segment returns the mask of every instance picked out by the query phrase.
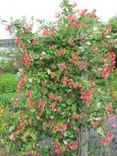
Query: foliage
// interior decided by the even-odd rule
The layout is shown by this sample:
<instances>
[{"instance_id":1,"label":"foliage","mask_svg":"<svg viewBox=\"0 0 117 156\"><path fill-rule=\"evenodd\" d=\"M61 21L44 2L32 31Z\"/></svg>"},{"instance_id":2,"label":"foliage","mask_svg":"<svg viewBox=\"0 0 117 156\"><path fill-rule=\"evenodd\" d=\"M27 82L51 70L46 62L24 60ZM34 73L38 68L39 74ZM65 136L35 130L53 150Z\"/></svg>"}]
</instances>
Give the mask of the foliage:
<instances>
[{"instance_id":1,"label":"foliage","mask_svg":"<svg viewBox=\"0 0 117 156\"><path fill-rule=\"evenodd\" d=\"M52 143L56 153L66 155L76 155L78 148L83 144L82 140L78 143L77 139L81 132L81 127L85 127L89 124L94 127L100 135L101 139L104 144L109 144L113 136L112 132L108 128L106 121L113 112L112 105L113 99L112 92L104 90L100 83L104 79L106 80L113 71L115 64L115 53L111 50L114 43L113 34L111 34L111 26L102 24L95 14L95 11L89 12L86 10L80 10L76 8L75 4L70 4L68 0L64 0L61 6L61 11L54 23L46 23L40 22L37 32L33 33L33 19L28 23L25 18L20 20L12 21L8 31L16 33L16 42L19 48L20 57L22 65L22 69L20 68L19 72L20 80L18 84L17 91L20 97L13 100L13 115L17 115L17 120L9 127L7 127L10 135L9 141L13 142L13 146L10 146L9 154L10 153L17 155L24 155L27 153L32 153L32 155L38 155L42 150L40 146L40 142L43 137L49 137L52 139ZM48 148L42 151L46 153L50 153ZM88 79L85 78L88 73ZM22 91L23 86L24 90Z\"/></svg>"},{"instance_id":2,"label":"foliage","mask_svg":"<svg viewBox=\"0 0 117 156\"><path fill-rule=\"evenodd\" d=\"M111 18L108 23L112 26L112 32L116 34L117 34L117 16L116 16L112 18Z\"/></svg>"},{"instance_id":3,"label":"foliage","mask_svg":"<svg viewBox=\"0 0 117 156\"><path fill-rule=\"evenodd\" d=\"M0 69L1 67L0 71L3 75L5 73L9 73L16 74L18 71L18 67L15 66L17 65L15 65L10 62L1 61L0 64Z\"/></svg>"},{"instance_id":4,"label":"foliage","mask_svg":"<svg viewBox=\"0 0 117 156\"><path fill-rule=\"evenodd\" d=\"M0 94L7 93L15 93L17 88L17 82L18 82L16 78L16 75L14 74L6 73L8 74L4 74L0 76Z\"/></svg>"},{"instance_id":5,"label":"foliage","mask_svg":"<svg viewBox=\"0 0 117 156\"><path fill-rule=\"evenodd\" d=\"M17 119L17 118L14 114L12 117L13 104L11 103L13 103L12 99L17 97L16 88L17 88L17 84L16 75L15 75L9 73L5 74L4 74L0 76L0 132L1 138L0 145L1 149L4 144L6 148L5 151L9 151L7 150L10 146L11 142L9 142L8 137L9 139L9 135L10 129L9 131L8 133L8 128L6 127L9 127L13 125L13 122L17 123L15 122Z\"/></svg>"}]
</instances>

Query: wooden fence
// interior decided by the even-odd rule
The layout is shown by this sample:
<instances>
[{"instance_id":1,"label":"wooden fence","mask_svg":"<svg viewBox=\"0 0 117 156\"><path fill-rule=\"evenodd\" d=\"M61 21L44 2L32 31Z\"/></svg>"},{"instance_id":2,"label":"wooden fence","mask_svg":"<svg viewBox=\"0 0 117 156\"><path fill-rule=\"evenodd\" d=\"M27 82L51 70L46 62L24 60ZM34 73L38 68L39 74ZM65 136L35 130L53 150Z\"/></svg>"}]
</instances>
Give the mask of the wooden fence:
<instances>
[{"instance_id":1,"label":"wooden fence","mask_svg":"<svg viewBox=\"0 0 117 156\"><path fill-rule=\"evenodd\" d=\"M8 48L12 48L16 47L15 39L0 39L0 47Z\"/></svg>"}]
</instances>

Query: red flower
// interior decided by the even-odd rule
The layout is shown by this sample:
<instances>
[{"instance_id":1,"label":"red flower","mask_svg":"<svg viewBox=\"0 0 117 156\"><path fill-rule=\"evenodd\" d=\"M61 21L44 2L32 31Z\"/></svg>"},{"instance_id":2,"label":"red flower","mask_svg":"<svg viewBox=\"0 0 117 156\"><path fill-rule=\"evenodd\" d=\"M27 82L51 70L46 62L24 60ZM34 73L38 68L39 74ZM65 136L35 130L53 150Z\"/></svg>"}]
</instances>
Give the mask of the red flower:
<instances>
[{"instance_id":1,"label":"red flower","mask_svg":"<svg viewBox=\"0 0 117 156\"><path fill-rule=\"evenodd\" d=\"M54 48L56 48L56 44L55 44L51 46L53 47L52 48L56 49Z\"/></svg>"},{"instance_id":2,"label":"red flower","mask_svg":"<svg viewBox=\"0 0 117 156\"><path fill-rule=\"evenodd\" d=\"M93 46L92 49L93 51L97 51L98 49L98 47L97 46Z\"/></svg>"},{"instance_id":3,"label":"red flower","mask_svg":"<svg viewBox=\"0 0 117 156\"><path fill-rule=\"evenodd\" d=\"M68 20L73 21L71 22L76 22L77 21L77 17L73 15L69 14L71 15L68 15Z\"/></svg>"},{"instance_id":4,"label":"red flower","mask_svg":"<svg viewBox=\"0 0 117 156\"><path fill-rule=\"evenodd\" d=\"M43 33L41 34L45 37L48 37L51 33L49 29L48 28L44 28L46 29L43 29Z\"/></svg>"},{"instance_id":5,"label":"red flower","mask_svg":"<svg viewBox=\"0 0 117 156\"><path fill-rule=\"evenodd\" d=\"M80 83L72 83L71 85L70 83L70 88L81 88L82 86L82 84Z\"/></svg>"},{"instance_id":6,"label":"red flower","mask_svg":"<svg viewBox=\"0 0 117 156\"><path fill-rule=\"evenodd\" d=\"M97 127L97 126L99 123L99 121L96 121L91 123L93 127Z\"/></svg>"},{"instance_id":7,"label":"red flower","mask_svg":"<svg viewBox=\"0 0 117 156\"><path fill-rule=\"evenodd\" d=\"M31 63L30 65L30 59L28 53L25 53L24 56L23 60L23 64L28 67L30 67Z\"/></svg>"},{"instance_id":8,"label":"red flower","mask_svg":"<svg viewBox=\"0 0 117 156\"><path fill-rule=\"evenodd\" d=\"M106 39L106 37L105 33L102 32L102 39Z\"/></svg>"},{"instance_id":9,"label":"red flower","mask_svg":"<svg viewBox=\"0 0 117 156\"><path fill-rule=\"evenodd\" d=\"M105 80L106 79L108 78L110 74L107 68L103 68L101 73Z\"/></svg>"},{"instance_id":10,"label":"red flower","mask_svg":"<svg viewBox=\"0 0 117 156\"><path fill-rule=\"evenodd\" d=\"M67 124L59 125L57 123L56 128L60 131L65 131L67 128Z\"/></svg>"},{"instance_id":11,"label":"red flower","mask_svg":"<svg viewBox=\"0 0 117 156\"><path fill-rule=\"evenodd\" d=\"M13 108L17 108L18 106L17 102L16 104L15 102L13 105Z\"/></svg>"},{"instance_id":12,"label":"red flower","mask_svg":"<svg viewBox=\"0 0 117 156\"><path fill-rule=\"evenodd\" d=\"M111 32L112 28L112 26L111 25L107 25L105 26L109 33Z\"/></svg>"},{"instance_id":13,"label":"red flower","mask_svg":"<svg viewBox=\"0 0 117 156\"><path fill-rule=\"evenodd\" d=\"M109 104L107 105L109 114L112 114L113 113L113 109L111 104Z\"/></svg>"},{"instance_id":14,"label":"red flower","mask_svg":"<svg viewBox=\"0 0 117 156\"><path fill-rule=\"evenodd\" d=\"M65 84L70 81L69 80L68 78L64 78L62 81L63 84Z\"/></svg>"},{"instance_id":15,"label":"red flower","mask_svg":"<svg viewBox=\"0 0 117 156\"><path fill-rule=\"evenodd\" d=\"M46 123L44 122L42 126L42 129L45 130L46 128Z\"/></svg>"},{"instance_id":16,"label":"red flower","mask_svg":"<svg viewBox=\"0 0 117 156\"><path fill-rule=\"evenodd\" d=\"M97 18L97 15L96 17L95 12L91 12L90 15L91 18Z\"/></svg>"},{"instance_id":17,"label":"red flower","mask_svg":"<svg viewBox=\"0 0 117 156\"><path fill-rule=\"evenodd\" d=\"M81 10L80 15L82 16L86 16L87 12L86 8L85 10Z\"/></svg>"},{"instance_id":18,"label":"red flower","mask_svg":"<svg viewBox=\"0 0 117 156\"><path fill-rule=\"evenodd\" d=\"M53 142L53 143L55 147L55 152L58 154L65 152L64 151L63 147L62 149L59 142Z\"/></svg>"},{"instance_id":19,"label":"red flower","mask_svg":"<svg viewBox=\"0 0 117 156\"><path fill-rule=\"evenodd\" d=\"M78 147L78 143L76 142L72 142L68 144L67 145L70 150L74 150Z\"/></svg>"},{"instance_id":20,"label":"red flower","mask_svg":"<svg viewBox=\"0 0 117 156\"><path fill-rule=\"evenodd\" d=\"M56 32L51 32L52 37L53 36L56 36Z\"/></svg>"},{"instance_id":21,"label":"red flower","mask_svg":"<svg viewBox=\"0 0 117 156\"><path fill-rule=\"evenodd\" d=\"M39 108L42 110L44 110L45 105L45 101L44 100L40 100L39 103Z\"/></svg>"},{"instance_id":22,"label":"red flower","mask_svg":"<svg viewBox=\"0 0 117 156\"><path fill-rule=\"evenodd\" d=\"M66 49L61 49L63 50L58 50L58 53L57 51L58 55L65 55Z\"/></svg>"},{"instance_id":23,"label":"red flower","mask_svg":"<svg viewBox=\"0 0 117 156\"><path fill-rule=\"evenodd\" d=\"M56 109L57 103L55 102L53 102L51 105L52 110L54 111L58 110Z\"/></svg>"},{"instance_id":24,"label":"red flower","mask_svg":"<svg viewBox=\"0 0 117 156\"><path fill-rule=\"evenodd\" d=\"M15 42L18 46L21 42L21 38L18 36L16 36L15 41Z\"/></svg>"},{"instance_id":25,"label":"red flower","mask_svg":"<svg viewBox=\"0 0 117 156\"><path fill-rule=\"evenodd\" d=\"M61 102L62 101L62 97L60 96L55 96L54 100L55 99L57 101Z\"/></svg>"},{"instance_id":26,"label":"red flower","mask_svg":"<svg viewBox=\"0 0 117 156\"><path fill-rule=\"evenodd\" d=\"M78 57L79 55L79 53L77 52L73 52L72 55L72 57Z\"/></svg>"},{"instance_id":27,"label":"red flower","mask_svg":"<svg viewBox=\"0 0 117 156\"><path fill-rule=\"evenodd\" d=\"M106 61L106 57L102 57L102 63L105 63Z\"/></svg>"},{"instance_id":28,"label":"red flower","mask_svg":"<svg viewBox=\"0 0 117 156\"><path fill-rule=\"evenodd\" d=\"M38 43L38 39L33 39L32 42L34 44Z\"/></svg>"},{"instance_id":29,"label":"red flower","mask_svg":"<svg viewBox=\"0 0 117 156\"><path fill-rule=\"evenodd\" d=\"M11 134L11 138L14 142L15 141L17 136L16 132L14 132Z\"/></svg>"},{"instance_id":30,"label":"red flower","mask_svg":"<svg viewBox=\"0 0 117 156\"><path fill-rule=\"evenodd\" d=\"M59 64L59 70L61 70L61 71L65 69L66 67L66 65L64 64Z\"/></svg>"},{"instance_id":31,"label":"red flower","mask_svg":"<svg viewBox=\"0 0 117 156\"><path fill-rule=\"evenodd\" d=\"M114 136L112 131L110 131L107 135L106 137L102 138L102 141L104 145L109 145L110 144L113 137Z\"/></svg>"},{"instance_id":32,"label":"red flower","mask_svg":"<svg viewBox=\"0 0 117 156\"><path fill-rule=\"evenodd\" d=\"M72 27L74 28L78 28L79 27L77 23L72 23Z\"/></svg>"},{"instance_id":33,"label":"red flower","mask_svg":"<svg viewBox=\"0 0 117 156\"><path fill-rule=\"evenodd\" d=\"M70 37L67 42L68 44L72 45L73 43L73 41Z\"/></svg>"},{"instance_id":34,"label":"red flower","mask_svg":"<svg viewBox=\"0 0 117 156\"><path fill-rule=\"evenodd\" d=\"M18 89L20 89L23 85L25 82L24 78L23 80L22 78L18 84Z\"/></svg>"},{"instance_id":35,"label":"red flower","mask_svg":"<svg viewBox=\"0 0 117 156\"><path fill-rule=\"evenodd\" d=\"M32 92L32 90L27 90L26 93L26 97L30 97L30 96Z\"/></svg>"},{"instance_id":36,"label":"red flower","mask_svg":"<svg viewBox=\"0 0 117 156\"><path fill-rule=\"evenodd\" d=\"M81 116L78 114L73 114L72 117L73 119L77 119Z\"/></svg>"},{"instance_id":37,"label":"red flower","mask_svg":"<svg viewBox=\"0 0 117 156\"><path fill-rule=\"evenodd\" d=\"M87 90L82 90L81 93L81 97L82 101L90 104L92 101L92 97L94 90L92 87L91 89L90 89L86 91Z\"/></svg>"}]
</instances>

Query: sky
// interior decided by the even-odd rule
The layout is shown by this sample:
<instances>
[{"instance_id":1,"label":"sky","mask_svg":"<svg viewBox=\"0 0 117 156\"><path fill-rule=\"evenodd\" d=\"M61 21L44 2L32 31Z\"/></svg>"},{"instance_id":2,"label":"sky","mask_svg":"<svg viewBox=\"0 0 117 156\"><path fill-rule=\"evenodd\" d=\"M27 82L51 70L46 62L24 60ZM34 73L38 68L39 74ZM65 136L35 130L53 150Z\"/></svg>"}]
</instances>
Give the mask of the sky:
<instances>
[{"instance_id":1,"label":"sky","mask_svg":"<svg viewBox=\"0 0 117 156\"><path fill-rule=\"evenodd\" d=\"M20 16L25 16L29 18L33 16L34 16L35 19L44 19L50 21L54 20L55 16L55 15L59 10L59 5L62 0L1 0L0 3L0 18L5 20L9 20L11 16L12 17L15 19L22 17ZM117 0L69 0L72 2L77 2L79 8L82 9L86 9L91 10L96 9L98 17L100 17L102 21L108 21L108 19L116 15L117 15ZM6 31L4 26L0 24L0 38L8 38L11 36Z\"/></svg>"}]
</instances>

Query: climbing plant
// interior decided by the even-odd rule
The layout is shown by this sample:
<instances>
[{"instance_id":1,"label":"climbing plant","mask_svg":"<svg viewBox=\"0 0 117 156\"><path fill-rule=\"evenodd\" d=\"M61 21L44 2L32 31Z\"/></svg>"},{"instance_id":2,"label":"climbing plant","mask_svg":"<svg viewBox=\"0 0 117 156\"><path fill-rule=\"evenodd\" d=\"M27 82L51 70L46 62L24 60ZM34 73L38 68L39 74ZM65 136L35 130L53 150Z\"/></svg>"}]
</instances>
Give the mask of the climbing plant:
<instances>
[{"instance_id":1,"label":"climbing plant","mask_svg":"<svg viewBox=\"0 0 117 156\"><path fill-rule=\"evenodd\" d=\"M44 21L35 21L39 24L35 33L32 27L36 25L34 19L28 21L24 18L17 20L11 22L7 29L12 33L15 33L16 39L16 43L19 49L18 52L20 56L20 63L18 58L16 62L21 64L19 71L19 84L18 82L17 90L19 97L13 100L13 106L12 115L17 113L17 120L8 126L10 138L9 140L10 146L9 150L7 152L20 155L24 155L29 153L35 156L41 154L45 156L53 151L59 155L76 155L81 147L86 143L81 140L77 140L81 133L81 127L91 126L95 128L100 135L100 142L106 145L110 143L113 136L112 131L109 131L109 127L107 121L112 117L113 111L112 105L114 96L112 91L103 89L103 84L114 70L115 62L115 53L111 50L114 43L113 35L111 33L111 25L104 25L96 15L95 11L80 10L75 3L71 4L68 0L63 0L60 11L56 16L55 22L47 23ZM52 144L51 147L41 146L41 142L43 139L49 137ZM81 75L88 74L87 79ZM84 112L84 108L88 108Z\"/></svg>"}]
</instances>

